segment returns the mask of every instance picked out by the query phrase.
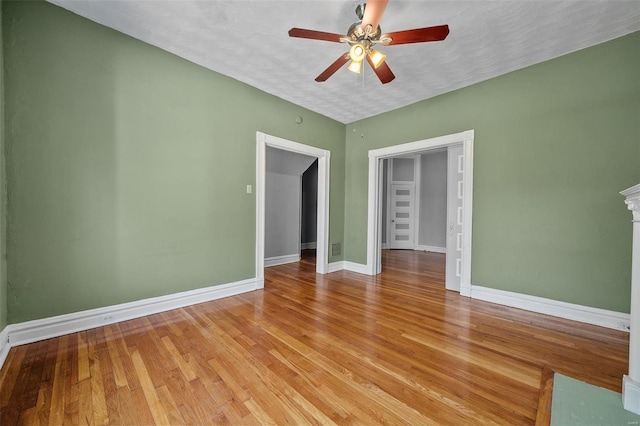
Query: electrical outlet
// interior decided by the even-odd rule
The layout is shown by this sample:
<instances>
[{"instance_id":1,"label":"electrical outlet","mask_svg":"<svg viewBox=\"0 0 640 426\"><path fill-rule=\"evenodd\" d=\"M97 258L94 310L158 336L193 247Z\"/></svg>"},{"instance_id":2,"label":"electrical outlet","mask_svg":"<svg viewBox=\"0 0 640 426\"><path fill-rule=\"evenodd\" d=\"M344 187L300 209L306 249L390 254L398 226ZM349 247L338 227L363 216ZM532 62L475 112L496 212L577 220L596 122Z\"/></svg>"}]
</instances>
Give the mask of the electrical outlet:
<instances>
[{"instance_id":1,"label":"electrical outlet","mask_svg":"<svg viewBox=\"0 0 640 426\"><path fill-rule=\"evenodd\" d=\"M101 323L110 323L115 322L115 315L111 315L105 315L101 317Z\"/></svg>"}]
</instances>

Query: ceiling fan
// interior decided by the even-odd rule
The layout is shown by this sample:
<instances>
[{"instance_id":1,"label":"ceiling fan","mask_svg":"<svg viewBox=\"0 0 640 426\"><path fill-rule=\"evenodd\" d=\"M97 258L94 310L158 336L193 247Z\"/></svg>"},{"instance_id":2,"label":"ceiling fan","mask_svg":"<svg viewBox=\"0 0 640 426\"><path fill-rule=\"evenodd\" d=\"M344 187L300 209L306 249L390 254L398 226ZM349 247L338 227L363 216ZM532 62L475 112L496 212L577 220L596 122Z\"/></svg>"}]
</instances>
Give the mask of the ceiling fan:
<instances>
[{"instance_id":1,"label":"ceiling fan","mask_svg":"<svg viewBox=\"0 0 640 426\"><path fill-rule=\"evenodd\" d=\"M395 76L385 61L387 56L372 47L380 43L385 46L392 45L438 41L444 40L449 33L449 25L442 25L382 34L381 28L378 24L389 0L369 0L365 3L358 5L355 12L360 20L352 24L345 35L299 28L292 28L288 33L290 37L294 37L350 44L350 50L341 56L318 76L315 81L324 82L343 66L351 60L351 64L347 67L350 71L360 74L362 69L362 63L365 59L383 84L389 83Z\"/></svg>"}]
</instances>

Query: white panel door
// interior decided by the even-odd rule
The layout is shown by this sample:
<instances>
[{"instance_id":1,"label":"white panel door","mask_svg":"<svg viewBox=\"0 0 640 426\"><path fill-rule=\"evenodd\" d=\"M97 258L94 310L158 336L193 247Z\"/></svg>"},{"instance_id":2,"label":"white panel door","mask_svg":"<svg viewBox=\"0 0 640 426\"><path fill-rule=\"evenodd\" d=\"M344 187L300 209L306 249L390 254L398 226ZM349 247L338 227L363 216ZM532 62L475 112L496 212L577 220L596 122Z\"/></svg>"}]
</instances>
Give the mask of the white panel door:
<instances>
[{"instance_id":1,"label":"white panel door","mask_svg":"<svg viewBox=\"0 0 640 426\"><path fill-rule=\"evenodd\" d=\"M394 249L415 249L414 245L415 199L415 184L391 184L389 232L390 239L389 244L389 248Z\"/></svg>"},{"instance_id":2,"label":"white panel door","mask_svg":"<svg viewBox=\"0 0 640 426\"><path fill-rule=\"evenodd\" d=\"M463 204L463 163L463 146L456 146L448 147L447 211L446 268L445 285L446 289L459 292L462 272L462 240Z\"/></svg>"}]
</instances>

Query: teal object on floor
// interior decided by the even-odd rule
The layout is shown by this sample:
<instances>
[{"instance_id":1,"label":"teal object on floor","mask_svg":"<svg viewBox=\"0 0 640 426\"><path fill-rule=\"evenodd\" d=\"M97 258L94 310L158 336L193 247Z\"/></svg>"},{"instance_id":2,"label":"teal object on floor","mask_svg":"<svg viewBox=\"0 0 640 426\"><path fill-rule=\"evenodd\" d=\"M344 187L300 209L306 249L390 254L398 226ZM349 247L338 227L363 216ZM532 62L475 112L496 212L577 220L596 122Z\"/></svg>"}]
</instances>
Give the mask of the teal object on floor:
<instances>
[{"instance_id":1,"label":"teal object on floor","mask_svg":"<svg viewBox=\"0 0 640 426\"><path fill-rule=\"evenodd\" d=\"M617 426L640 425L640 416L623 409L621 394L613 391L588 384L556 373L554 379L551 414L551 426L572 426L576 425L603 426Z\"/></svg>"}]
</instances>

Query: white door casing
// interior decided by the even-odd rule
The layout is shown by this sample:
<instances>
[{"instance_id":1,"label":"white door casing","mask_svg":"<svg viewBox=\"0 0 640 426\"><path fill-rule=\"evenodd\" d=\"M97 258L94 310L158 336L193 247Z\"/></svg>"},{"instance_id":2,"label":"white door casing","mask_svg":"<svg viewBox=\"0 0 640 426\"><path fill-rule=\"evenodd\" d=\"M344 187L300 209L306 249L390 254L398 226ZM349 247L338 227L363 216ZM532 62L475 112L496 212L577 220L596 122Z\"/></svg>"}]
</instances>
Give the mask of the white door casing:
<instances>
[{"instance_id":1,"label":"white door casing","mask_svg":"<svg viewBox=\"0 0 640 426\"><path fill-rule=\"evenodd\" d=\"M447 223L446 246L446 263L445 286L447 290L460 291L460 284L462 273L462 233L464 212L463 206L464 183L463 178L464 164L463 149L462 145L448 146L447 173Z\"/></svg>"},{"instance_id":2,"label":"white door casing","mask_svg":"<svg viewBox=\"0 0 640 426\"><path fill-rule=\"evenodd\" d=\"M464 296L471 296L471 272L472 252L471 247L472 225L473 189L473 166L474 130L470 130L459 133L372 150L369 151L368 185L367 262L365 268L370 275L381 273L381 237L379 229L379 222L381 218L381 196L379 180L380 169L379 164L382 159L405 155L414 154L432 149L446 147L457 144L463 144L463 203L465 207L462 213L462 231L461 284L460 293Z\"/></svg>"},{"instance_id":3,"label":"white door casing","mask_svg":"<svg viewBox=\"0 0 640 426\"><path fill-rule=\"evenodd\" d=\"M271 146L283 150L311 156L318 158L318 188L317 211L317 236L316 259L316 272L322 274L327 273L328 267L329 229L329 185L330 163L330 151L310 146L273 136L260 132L256 132L256 144L257 148L256 159L256 247L255 255L256 269L256 278L258 282L258 288L263 288L264 284L265 206L266 153L266 147Z\"/></svg>"}]
</instances>

